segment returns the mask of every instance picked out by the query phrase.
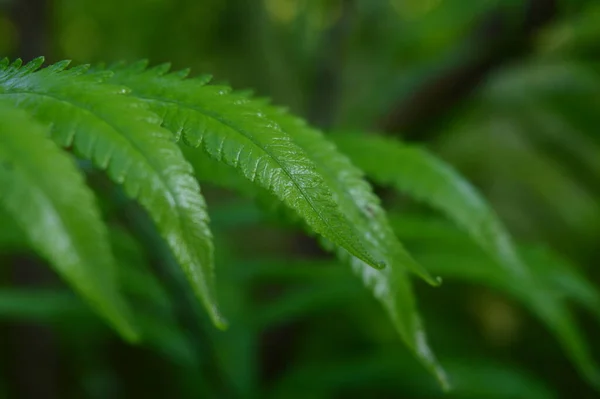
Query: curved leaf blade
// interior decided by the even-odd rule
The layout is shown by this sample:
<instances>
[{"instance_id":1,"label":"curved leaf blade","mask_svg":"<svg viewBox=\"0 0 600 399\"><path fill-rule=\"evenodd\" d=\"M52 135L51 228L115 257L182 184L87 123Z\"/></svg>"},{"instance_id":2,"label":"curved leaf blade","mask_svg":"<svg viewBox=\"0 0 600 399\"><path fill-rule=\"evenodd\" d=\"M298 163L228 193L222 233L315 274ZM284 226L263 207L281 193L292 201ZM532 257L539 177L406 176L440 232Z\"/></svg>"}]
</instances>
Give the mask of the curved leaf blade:
<instances>
[{"instance_id":1,"label":"curved leaf blade","mask_svg":"<svg viewBox=\"0 0 600 399\"><path fill-rule=\"evenodd\" d=\"M119 292L108 237L92 194L86 186L82 177L73 161L49 140L45 130L26 116L22 111L2 106L0 112L0 183L3 188L0 198L0 204L11 216L27 237L31 246L51 263L57 272L105 318L122 336L131 341L137 340L137 333L124 300Z\"/></svg>"},{"instance_id":2,"label":"curved leaf blade","mask_svg":"<svg viewBox=\"0 0 600 399\"><path fill-rule=\"evenodd\" d=\"M327 141L320 132L311 129L300 120L287 115L280 109L270 106L259 100L250 101L246 96L229 93L229 88L205 86L206 80L182 80L180 75L164 75L164 70L146 70L143 64L126 67L113 67L116 82L132 88L133 94L149 102L153 110L163 117L165 125L192 146L202 146L211 158L227 165L230 169L221 170L215 183L237 189L236 179L229 176L231 169L236 168L250 180L271 191L305 218L308 225L336 243L338 255L349 263L386 308L402 338L429 370L436 374L443 385L447 385L445 374L434 358L427 344L406 272L411 269L434 285L439 283L431 275L408 255L394 235L376 198L358 170ZM323 196L331 197L347 221L336 224L341 231L354 231L367 251L378 254L388 266L382 273L374 271L365 260L364 251L348 247L348 242L340 239L315 226L316 221L306 214L306 207L299 203L289 202L290 193L282 192L272 177L253 172L248 174L248 165L260 163L260 156L252 156L254 151L271 157L277 162L271 163L270 168L279 163L291 168L300 163L317 172L312 174L309 187L305 188L307 180L298 183L292 195L307 198ZM277 154L267 152L271 138L276 138L287 143ZM191 160L202 169L213 171L212 163L200 155ZM305 159L288 159L291 150ZM233 112L236 106L245 119ZM329 187L330 193L324 194L322 187ZM261 197L265 192L253 192ZM349 221L355 228L346 227ZM262 173L268 173L270 169L266 167ZM333 206L325 205L331 210Z\"/></svg>"},{"instance_id":3,"label":"curved leaf blade","mask_svg":"<svg viewBox=\"0 0 600 399\"><path fill-rule=\"evenodd\" d=\"M128 196L138 200L149 214L187 276L197 296L203 303L216 326L224 329L226 322L219 312L214 290L214 266L212 237L208 227L208 219L205 202L200 192L200 188L192 173L192 168L183 156L179 148L173 141L171 133L160 127L160 120L140 101L126 94L128 89L103 82L110 76L110 72L88 73L85 66L66 70L67 62L61 62L35 72L43 60L36 60L22 68L10 66L0 70L0 97L32 112L37 119L52 126L52 137L60 146L68 147L72 145L78 154L84 158L93 161L96 166L107 171L108 176L115 182L123 185Z\"/></svg>"},{"instance_id":4,"label":"curved leaf blade","mask_svg":"<svg viewBox=\"0 0 600 399\"><path fill-rule=\"evenodd\" d=\"M428 370L434 374L445 389L450 388L446 374L437 361L427 342L426 334L417 310L415 298L406 271L412 271L434 285L439 284L426 269L412 258L397 239L377 198L369 185L363 178L363 173L352 164L349 159L338 151L334 144L330 142L318 131L310 127L302 120L286 113L283 109L263 104L262 108L266 115L291 134L293 138L309 155L315 163L331 188L338 203L350 220L364 232L364 240L384 255L388 268L378 272L368 267L359 259L352 257L340 248L336 249L341 259L346 261L378 300L382 303L403 341Z\"/></svg>"},{"instance_id":5,"label":"curved leaf blade","mask_svg":"<svg viewBox=\"0 0 600 399\"><path fill-rule=\"evenodd\" d=\"M436 375L444 386L448 385L447 379L443 370L432 355L428 347L406 271L412 270L431 282L435 282L426 270L410 257L395 236L376 197L358 169L316 130L311 128L301 120L288 114L282 109L254 100L263 113L289 133L296 143L302 147L311 158L329 186L336 201L352 223L356 226L368 248L385 255L384 259L388 267L381 272L375 271L359 259L352 256L341 247L332 248L329 242L329 249L335 250L340 258L350 265L363 282L383 304L400 336L431 373ZM190 159L193 165L202 171L218 171L216 180L208 177L213 183L239 190L239 178L231 176L232 168L224 169L209 160L202 154L195 155L190 153ZM274 198L256 187L247 187L243 185L242 190L244 194L257 197L263 202L275 202ZM242 97L239 101L252 101ZM426 348L421 353L417 348Z\"/></svg>"},{"instance_id":6,"label":"curved leaf blade","mask_svg":"<svg viewBox=\"0 0 600 399\"><path fill-rule=\"evenodd\" d=\"M371 253L365 249L355 229L340 210L317 168L302 148L295 143L289 135L260 111L239 97L229 94L229 88L205 85L207 79L192 79L182 80L183 74L179 73L165 75L167 67L145 69L145 63L112 68L115 74L111 81L130 87L134 96L147 102L152 110L162 118L165 126L192 147L202 147L209 156L234 168L249 180L270 191L287 205L298 213L314 231L347 249L351 253L373 267L380 268L384 266L379 253Z\"/></svg>"}]
</instances>

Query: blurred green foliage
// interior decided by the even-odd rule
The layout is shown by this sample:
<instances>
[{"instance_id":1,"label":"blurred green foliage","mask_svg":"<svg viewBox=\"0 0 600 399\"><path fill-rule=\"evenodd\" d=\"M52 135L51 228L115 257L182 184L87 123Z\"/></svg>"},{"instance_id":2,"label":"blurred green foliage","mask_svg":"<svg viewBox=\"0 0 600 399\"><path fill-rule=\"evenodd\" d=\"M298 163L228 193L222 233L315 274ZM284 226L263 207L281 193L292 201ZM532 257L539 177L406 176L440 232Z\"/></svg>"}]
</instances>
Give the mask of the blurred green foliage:
<instances>
[{"instance_id":1,"label":"blurred green foliage","mask_svg":"<svg viewBox=\"0 0 600 399\"><path fill-rule=\"evenodd\" d=\"M222 186L244 191L243 182L212 164L194 164L196 169L209 169L214 177L200 182L209 207L216 250L218 293L231 326L224 332L216 330L192 295L167 246L161 241L147 215L101 174L82 165L109 225L120 281L148 339L140 347L125 344L54 276L22 282L14 275L23 267L35 275L46 263L25 248L16 228L0 227L0 320L0 397L29 397L25 381L39 381L50 397L75 398L181 397L355 398L523 398L598 397L592 383L579 373L567 356L598 358L599 282L600 186L600 77L599 73L600 5L593 1L411 0L227 0L48 0L32 6L42 6L45 29L40 40L50 61L68 58L80 62L150 59L154 63L170 61L176 69L190 66L195 73L209 73L239 89L250 88L329 130L378 133L384 116L394 112L433 81L424 104L437 104L404 131L386 128L397 140L414 131L420 144L452 166L479 189L518 244L519 256L536 277L533 286L503 272L501 262L446 220L435 203L414 201L409 189L394 184L394 154L388 156L390 176L377 177L378 159L362 161L361 147L346 152L374 181L400 240L422 265L445 280L437 289L416 282L415 291L432 346L455 388L446 395L406 350L385 313L349 270L321 252L269 198L247 199ZM27 26L12 11L22 0L4 0L0 2L0 55L23 56ZM584 338L564 338L562 351L555 336L565 324L552 325L554 303L574 312ZM479 61L489 67L475 84L449 73L450 102L436 91L447 71L468 69ZM530 6L542 15L546 4L553 8L553 16L533 33L522 29ZM40 354L23 351L48 333L52 338ZM486 41L486 37L517 36L509 41ZM539 290L552 299L542 303L533 296ZM467 95L458 94L465 85L473 86ZM32 325L44 327L26 336Z\"/></svg>"}]
</instances>

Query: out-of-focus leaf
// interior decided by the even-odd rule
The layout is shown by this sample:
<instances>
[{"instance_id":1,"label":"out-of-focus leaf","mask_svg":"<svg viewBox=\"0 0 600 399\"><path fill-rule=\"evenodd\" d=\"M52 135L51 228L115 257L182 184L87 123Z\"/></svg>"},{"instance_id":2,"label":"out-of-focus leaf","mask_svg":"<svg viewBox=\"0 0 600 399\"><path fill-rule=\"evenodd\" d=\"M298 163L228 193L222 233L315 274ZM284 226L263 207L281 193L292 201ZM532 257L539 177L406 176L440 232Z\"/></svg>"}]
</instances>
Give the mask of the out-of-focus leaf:
<instances>
[{"instance_id":1,"label":"out-of-focus leaf","mask_svg":"<svg viewBox=\"0 0 600 399\"><path fill-rule=\"evenodd\" d=\"M92 317L91 313L87 310L84 304L73 294L65 290L48 289L32 290L27 290L12 288L4 288L0 290L0 318L7 320L52 321L78 316L84 315L88 317Z\"/></svg>"},{"instance_id":2,"label":"out-of-focus leaf","mask_svg":"<svg viewBox=\"0 0 600 399\"><path fill-rule=\"evenodd\" d=\"M119 276L121 284L136 308L136 321L140 328L142 341L178 364L195 367L198 360L195 356L195 352L189 337L179 325L174 309L168 294L157 277L155 276L142 247L132 235L120 228L114 227L111 230L111 240L119 270Z\"/></svg>"},{"instance_id":3,"label":"out-of-focus leaf","mask_svg":"<svg viewBox=\"0 0 600 399\"><path fill-rule=\"evenodd\" d=\"M115 276L115 267L106 232L92 194L85 184L72 159L49 140L46 130L27 116L23 111L3 105L0 109L0 180L3 190L0 194L0 205L12 218L26 236L29 244L54 267L56 271L128 340L137 340L137 334L131 320L128 308L120 292ZM0 86L3 80L2 68L0 68Z\"/></svg>"},{"instance_id":4,"label":"out-of-focus leaf","mask_svg":"<svg viewBox=\"0 0 600 399\"><path fill-rule=\"evenodd\" d=\"M535 315L542 320L555 335L575 364L594 386L598 383L596 365L592 358L585 340L578 328L563 299L571 298L589 308L597 315L597 303L599 295L596 289L576 272L575 268L569 268L546 251L541 253L537 250L523 251L524 259L530 267L532 278L528 280L516 278L478 248L468 237L449 225L413 218L406 223L404 217L395 214L392 218L397 234L406 240L414 240L418 243L413 251L420 261L449 280L453 278L461 279L478 284L484 284L498 290L503 291L518 299ZM445 241L451 245L442 245Z\"/></svg>"},{"instance_id":5,"label":"out-of-focus leaf","mask_svg":"<svg viewBox=\"0 0 600 399\"><path fill-rule=\"evenodd\" d=\"M413 363L407 361L400 353L395 356L386 353L368 357L349 359L327 363L317 363L304 365L293 370L279 383L271 397L275 398L281 395L292 398L319 397L325 398L334 397L343 393L348 394L357 390L361 392L374 384L418 397L469 399L487 398L492 399L506 399L520 397L543 399L556 397L551 390L536 378L510 365L494 363L487 360L463 358L441 358L453 383L453 391L446 393L436 390L423 377L414 371Z\"/></svg>"},{"instance_id":6,"label":"out-of-focus leaf","mask_svg":"<svg viewBox=\"0 0 600 399\"><path fill-rule=\"evenodd\" d=\"M321 133L309 127L301 120L287 114L284 110L272 107L261 100L253 100L242 94L231 93L227 87L207 86L205 78L183 80L187 72L167 73L168 65L147 70L144 63L113 67L114 81L132 88L133 95L146 101L154 111L163 117L167 127L193 147L200 147L212 158L238 170L244 177L272 193L301 215L309 226L334 244L340 257L347 259L364 283L385 306L403 340L423 362L430 371L437 374L441 383L447 385L443 373L427 344L424 330L416 309L415 301L406 272L411 270L432 284L438 284L429 273L411 258L395 237L376 198L358 170L327 141ZM373 272L369 266L382 266L386 264L390 267L379 273ZM197 169L207 164L206 159L197 159ZM231 176L227 172L223 177L229 181Z\"/></svg>"},{"instance_id":7,"label":"out-of-focus leaf","mask_svg":"<svg viewBox=\"0 0 600 399\"><path fill-rule=\"evenodd\" d=\"M263 306L257 311L253 320L260 326L266 327L275 324L283 322L307 315L313 315L332 307L342 306L356 296L356 290L358 287L351 281L345 280L342 277L341 281L327 284L319 284L311 285L305 288L294 290L285 294L271 303Z\"/></svg>"},{"instance_id":8,"label":"out-of-focus leaf","mask_svg":"<svg viewBox=\"0 0 600 399\"><path fill-rule=\"evenodd\" d=\"M356 164L378 183L390 185L441 211L458 225L469 233L472 238L516 276L522 276L524 272L512 245L510 237L492 210L477 191L449 165L418 147L403 144L395 140L369 135L369 136L345 133L332 136L340 149L348 154Z\"/></svg>"},{"instance_id":9,"label":"out-of-focus leaf","mask_svg":"<svg viewBox=\"0 0 600 399\"><path fill-rule=\"evenodd\" d=\"M361 261L355 257L351 257L343 250L337 249L338 257L348 263L377 299L382 303L399 334L411 350L429 371L433 373L444 388L448 388L448 383L444 371L437 361L427 341L425 330L419 317L413 293L405 271L411 270L432 284L432 277L429 272L416 262L412 258L397 239L391 229L385 212L380 205L379 200L365 181L361 171L352 164L348 158L341 154L333 144L326 140L321 133L311 128L303 121L288 115L280 108L264 106L266 114L290 133L296 141L306 150L330 185L337 201L347 214L353 215L350 219L358 226L360 231L365 232L365 240L385 256L389 267L378 273L374 273Z\"/></svg>"}]
</instances>

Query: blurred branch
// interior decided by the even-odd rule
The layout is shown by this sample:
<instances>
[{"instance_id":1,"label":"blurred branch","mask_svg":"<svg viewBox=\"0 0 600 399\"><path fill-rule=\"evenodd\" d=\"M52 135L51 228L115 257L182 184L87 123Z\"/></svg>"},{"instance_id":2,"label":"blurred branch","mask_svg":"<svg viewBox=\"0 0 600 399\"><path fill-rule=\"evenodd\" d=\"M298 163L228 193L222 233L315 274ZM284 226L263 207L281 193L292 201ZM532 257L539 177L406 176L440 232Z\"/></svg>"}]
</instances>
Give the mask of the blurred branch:
<instances>
[{"instance_id":1,"label":"blurred branch","mask_svg":"<svg viewBox=\"0 0 600 399\"><path fill-rule=\"evenodd\" d=\"M10 346L13 351L16 362L11 369L14 376L12 380L19 397L28 398L59 398L58 389L59 382L58 369L59 357L53 332L48 326L25 323L18 323L13 326ZM48 47L48 39L47 18L49 4L48 0L17 0L11 6L11 15L19 37L19 43L16 56L28 61L40 55L44 55ZM13 266L14 279L17 284L28 286L42 285L56 280L56 275L26 259L16 260Z\"/></svg>"},{"instance_id":2,"label":"blurred branch","mask_svg":"<svg viewBox=\"0 0 600 399\"><path fill-rule=\"evenodd\" d=\"M17 30L19 40L19 44L17 50L17 56L27 61L39 56L47 54L49 39L48 19L47 17L50 5L48 0L16 0L12 7L12 18Z\"/></svg>"},{"instance_id":3,"label":"blurred branch","mask_svg":"<svg viewBox=\"0 0 600 399\"><path fill-rule=\"evenodd\" d=\"M23 398L58 398L59 378L60 371L59 367L60 359L57 349L56 337L51 328L47 325L39 323L23 322L16 322L11 324L9 331L9 340L6 345L11 352L11 358L14 362L10 368L11 376L10 380L17 396ZM28 287L44 285L48 286L58 279L49 269L33 259L26 257L14 256L12 267L13 274L12 283L16 285Z\"/></svg>"},{"instance_id":4,"label":"blurred branch","mask_svg":"<svg viewBox=\"0 0 600 399\"><path fill-rule=\"evenodd\" d=\"M533 39L539 30L553 21L558 15L558 0L526 0L522 2L505 2L496 7L485 15L467 39L467 56L445 68L435 76L426 78L394 106L392 110L379 121L378 130L401 135L405 140L416 141L427 141L435 137L439 132L434 128L437 123L472 93L476 87L492 73L516 58L530 51Z\"/></svg>"},{"instance_id":5,"label":"blurred branch","mask_svg":"<svg viewBox=\"0 0 600 399\"><path fill-rule=\"evenodd\" d=\"M314 88L310 102L308 118L311 123L324 129L331 127L340 101L345 44L350 33L356 10L354 0L342 0L341 5L341 14L338 20L326 33L315 70Z\"/></svg>"}]
</instances>

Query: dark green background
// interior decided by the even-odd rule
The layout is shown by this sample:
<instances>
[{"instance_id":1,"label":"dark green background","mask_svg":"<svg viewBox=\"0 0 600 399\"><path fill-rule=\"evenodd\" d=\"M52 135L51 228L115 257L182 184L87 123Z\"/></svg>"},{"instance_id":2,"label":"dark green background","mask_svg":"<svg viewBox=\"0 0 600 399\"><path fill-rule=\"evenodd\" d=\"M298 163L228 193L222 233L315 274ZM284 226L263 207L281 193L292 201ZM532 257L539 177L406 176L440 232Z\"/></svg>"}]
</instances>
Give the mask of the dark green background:
<instances>
[{"instance_id":1,"label":"dark green background","mask_svg":"<svg viewBox=\"0 0 600 399\"><path fill-rule=\"evenodd\" d=\"M154 64L170 61L175 69L191 67L193 74L208 73L238 89L252 88L326 130L377 131L423 145L454 166L483 192L520 244L545 246L597 283L599 277L600 199L600 3L595 1L517 0L0 0L0 55L29 59L42 54L50 62L68 58L79 64L147 58ZM37 257L10 241L0 255L0 398L426 398L443 396L436 383L404 348L383 311L360 284L319 250L314 242L241 198L207 184L202 186L209 204L217 246L217 277L231 328L225 333L216 331L187 293L187 287L145 215L99 173L90 171L87 177L100 198L112 232L115 252L129 264L139 265L142 275L153 269L157 281L123 275L138 309L151 315L156 339L149 346L127 347L57 280ZM456 383L451 398L595 398L597 394L578 375L546 328L520 304L500 291L447 278L440 289L415 282L419 303L434 348ZM443 263L463 262L451 240L415 234L405 244L425 264L437 255ZM439 214L378 186L384 205L393 212L422 221L438 221ZM590 314L576 310L597 359L598 325Z\"/></svg>"}]
</instances>

